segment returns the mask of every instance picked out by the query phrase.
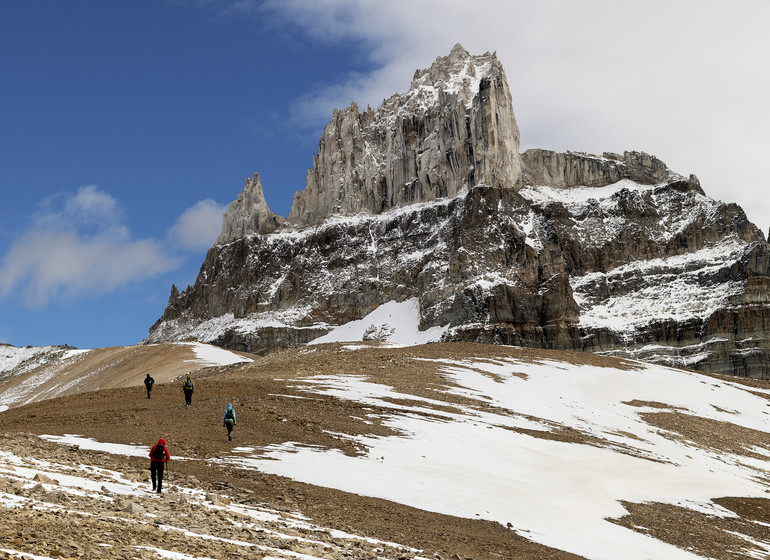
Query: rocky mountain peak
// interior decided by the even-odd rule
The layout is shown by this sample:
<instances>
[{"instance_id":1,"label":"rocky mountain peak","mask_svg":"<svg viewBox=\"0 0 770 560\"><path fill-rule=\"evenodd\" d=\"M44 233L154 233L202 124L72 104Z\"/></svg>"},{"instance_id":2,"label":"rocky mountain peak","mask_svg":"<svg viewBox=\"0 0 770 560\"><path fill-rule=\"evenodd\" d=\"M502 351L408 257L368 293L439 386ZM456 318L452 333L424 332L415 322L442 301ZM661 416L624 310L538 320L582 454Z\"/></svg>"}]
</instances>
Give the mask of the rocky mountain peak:
<instances>
[{"instance_id":1,"label":"rocky mountain peak","mask_svg":"<svg viewBox=\"0 0 770 560\"><path fill-rule=\"evenodd\" d=\"M519 131L513 112L510 92L502 66L494 54L471 55L457 44L448 56L438 58L429 69L417 71L409 91L389 97L376 111L369 109L361 113L355 103L341 111L335 111L320 140L318 152L308 173L304 191L297 192L288 220L297 226L314 225L335 214L350 215L359 213L378 214L395 207L454 196L464 188L480 184L515 188L521 181L521 160L519 154Z\"/></svg>"},{"instance_id":2,"label":"rocky mountain peak","mask_svg":"<svg viewBox=\"0 0 770 560\"><path fill-rule=\"evenodd\" d=\"M416 71L413 78L408 95L414 95L429 90L435 90L433 97L437 97L436 92L442 91L446 94L456 94L468 103L479 92L479 84L482 78L495 76L503 71L502 67L495 54L486 53L482 55L474 56L470 54L458 43L453 48L449 55L444 57L439 56L430 68Z\"/></svg>"},{"instance_id":3,"label":"rocky mountain peak","mask_svg":"<svg viewBox=\"0 0 770 560\"><path fill-rule=\"evenodd\" d=\"M622 155L606 152L599 156L578 152L560 153L542 149L529 149L522 156L524 167L523 180L526 185L546 185L557 188L588 187L600 187L613 184L623 179L628 179L643 185L648 185L677 182L686 183L703 195L698 179L694 174L687 178L669 169L664 162L656 157L641 151L626 151Z\"/></svg>"},{"instance_id":4,"label":"rocky mountain peak","mask_svg":"<svg viewBox=\"0 0 770 560\"><path fill-rule=\"evenodd\" d=\"M223 224L222 231L215 244L224 244L254 233L265 234L277 230L283 222L283 218L275 214L270 210L264 197L262 185L258 173L255 173L251 179L246 178L244 189L230 206L223 216Z\"/></svg>"}]
</instances>

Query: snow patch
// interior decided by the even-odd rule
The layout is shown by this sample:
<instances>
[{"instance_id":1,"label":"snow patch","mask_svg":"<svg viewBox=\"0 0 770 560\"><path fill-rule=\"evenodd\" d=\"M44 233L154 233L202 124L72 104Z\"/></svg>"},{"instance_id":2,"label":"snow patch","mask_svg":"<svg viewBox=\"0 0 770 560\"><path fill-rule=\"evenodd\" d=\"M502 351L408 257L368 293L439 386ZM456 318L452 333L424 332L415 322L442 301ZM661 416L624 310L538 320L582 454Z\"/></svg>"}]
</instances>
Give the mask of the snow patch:
<instances>
[{"instance_id":1,"label":"snow patch","mask_svg":"<svg viewBox=\"0 0 770 560\"><path fill-rule=\"evenodd\" d=\"M433 327L423 331L419 330L420 318L420 306L418 298L412 298L403 302L392 301L380 306L362 319L350 322L333 329L330 333L312 341L308 344L318 344L332 342L351 342L369 340L384 341L399 345L410 346L439 341L448 328L448 325L444 327Z\"/></svg>"},{"instance_id":2,"label":"snow patch","mask_svg":"<svg viewBox=\"0 0 770 560\"><path fill-rule=\"evenodd\" d=\"M252 362L253 360L235 353L235 352L207 344L199 343L177 343L191 347L196 356L196 360L187 360L202 362L204 366L221 366L247 362Z\"/></svg>"},{"instance_id":3,"label":"snow patch","mask_svg":"<svg viewBox=\"0 0 770 560\"><path fill-rule=\"evenodd\" d=\"M561 188L549 186L526 186L520 190L519 194L532 203L542 205L552 202L559 202L566 206L573 205L584 205L593 200L599 201L614 196L624 189L641 192L653 190L661 185L655 185L641 184L629 179L622 179L609 185L596 187L582 186L574 186L566 188Z\"/></svg>"},{"instance_id":4,"label":"snow patch","mask_svg":"<svg viewBox=\"0 0 770 560\"><path fill-rule=\"evenodd\" d=\"M24 348L6 347L2 349L5 359L0 358L0 378L7 376L18 377L38 368L37 372L26 379L24 383L8 389L4 388L0 394L0 406L7 406L25 404L46 398L53 398L66 389L69 385L56 385L42 393L37 389L44 386L61 373L61 365L65 365L70 361L75 361L78 357L92 351L86 350L66 349L62 347L48 347L30 347ZM47 365L51 367L41 367Z\"/></svg>"},{"instance_id":5,"label":"snow patch","mask_svg":"<svg viewBox=\"0 0 770 560\"><path fill-rule=\"evenodd\" d=\"M63 360L91 351L89 350L80 350L57 346L52 346L30 347L19 348L9 345L0 344L0 374L13 371L18 375L22 374L35 368L49 361L59 360Z\"/></svg>"},{"instance_id":6,"label":"snow patch","mask_svg":"<svg viewBox=\"0 0 770 560\"><path fill-rule=\"evenodd\" d=\"M86 438L73 434L66 434L62 436L50 435L44 435L38 436L43 440L76 447L87 450L99 451L119 455L145 458L149 457L150 448L146 446L130 445L100 442L90 438Z\"/></svg>"}]
</instances>

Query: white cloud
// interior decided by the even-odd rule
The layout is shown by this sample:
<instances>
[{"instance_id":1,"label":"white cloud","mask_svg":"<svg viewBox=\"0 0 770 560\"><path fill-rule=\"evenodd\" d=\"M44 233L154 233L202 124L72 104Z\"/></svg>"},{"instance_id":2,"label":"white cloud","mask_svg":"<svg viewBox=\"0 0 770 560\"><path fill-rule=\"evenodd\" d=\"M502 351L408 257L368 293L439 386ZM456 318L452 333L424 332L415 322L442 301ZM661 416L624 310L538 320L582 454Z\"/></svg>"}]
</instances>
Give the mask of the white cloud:
<instances>
[{"instance_id":1,"label":"white cloud","mask_svg":"<svg viewBox=\"0 0 770 560\"><path fill-rule=\"evenodd\" d=\"M125 226L115 221L120 214L117 202L113 197L94 186L82 187L74 196L61 195L44 202L42 211L36 215L29 230L13 242L0 264L0 296L7 297L19 290L26 304L31 307L44 307L52 299L85 297L102 295L125 285L156 276L179 266L175 258L169 257L157 242L147 239L133 239Z\"/></svg>"},{"instance_id":2,"label":"white cloud","mask_svg":"<svg viewBox=\"0 0 770 560\"><path fill-rule=\"evenodd\" d=\"M67 214L74 215L86 218L94 217L98 220L114 220L119 214L117 201L110 195L102 191L95 185L85 186L80 188L75 196L67 199L65 206L65 211Z\"/></svg>"},{"instance_id":3,"label":"white cloud","mask_svg":"<svg viewBox=\"0 0 770 560\"><path fill-rule=\"evenodd\" d=\"M763 154L770 152L770 111L764 110L770 91L770 36L764 28L770 17L770 3L759 0L719 2L651 0L643 4L605 0L532 2L508 0L479 0L473 3L443 0L371 2L364 0L326 0L310 3L299 0L271 0L256 7L282 25L293 25L318 43L352 42L359 46L374 70L343 75L296 100L293 118L315 126L326 124L334 107L342 108L353 102L374 107L392 93L405 90L415 69L427 67L438 55L446 55L454 43L461 42L472 54L496 50L506 69L521 132L522 148L540 147L558 150L606 151L643 150L658 156L681 174L696 173L710 196L740 204L763 229L770 225L770 200L761 192L766 181Z\"/></svg>"},{"instance_id":4,"label":"white cloud","mask_svg":"<svg viewBox=\"0 0 770 560\"><path fill-rule=\"evenodd\" d=\"M207 249L211 247L221 231L222 225L222 217L228 205L220 205L210 198L198 202L183 212L169 232L170 237L175 243L183 248L192 250Z\"/></svg>"},{"instance_id":5,"label":"white cloud","mask_svg":"<svg viewBox=\"0 0 770 560\"><path fill-rule=\"evenodd\" d=\"M117 200L108 193L101 190L95 185L87 185L79 188L74 195L67 193L58 193L45 199L41 203L41 210L33 216L33 221L37 228L52 229L62 229L75 228L99 231L120 227L121 213Z\"/></svg>"}]
</instances>

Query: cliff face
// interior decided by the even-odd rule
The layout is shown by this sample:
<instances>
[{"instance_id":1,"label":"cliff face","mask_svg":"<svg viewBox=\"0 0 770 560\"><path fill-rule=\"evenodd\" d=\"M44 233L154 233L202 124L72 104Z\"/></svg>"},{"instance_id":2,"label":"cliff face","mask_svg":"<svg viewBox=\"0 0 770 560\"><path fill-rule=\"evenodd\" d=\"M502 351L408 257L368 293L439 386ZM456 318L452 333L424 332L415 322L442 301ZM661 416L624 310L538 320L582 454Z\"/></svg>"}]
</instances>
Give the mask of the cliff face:
<instances>
[{"instance_id":1,"label":"cliff face","mask_svg":"<svg viewBox=\"0 0 770 560\"><path fill-rule=\"evenodd\" d=\"M601 352L705 370L770 378L770 301L770 248L739 207L708 199L695 176L684 177L668 169L662 161L642 152L595 155L531 150L518 155L518 132L503 71L494 55L471 56L459 46L427 70L417 72L408 93L391 97L378 110L359 113L355 105L334 115L321 140L306 184L285 223L267 209L257 175L225 215L222 235L207 256L195 285L178 294L174 287L164 316L152 327L149 341L196 339L255 353L309 342L337 326L361 318L387 302L418 298L421 328L442 327L443 340L475 341Z\"/></svg>"},{"instance_id":2,"label":"cliff face","mask_svg":"<svg viewBox=\"0 0 770 560\"><path fill-rule=\"evenodd\" d=\"M611 153L605 153L601 157L575 152L561 153L540 149L533 149L523 153L524 175L524 182L529 185L545 185L557 188L565 188L581 186L588 187L596 187L610 185L624 179L629 179L641 184L655 184L680 178L677 174L670 171L662 161L643 152L625 152L622 156ZM697 184L697 179L690 177L690 183Z\"/></svg>"}]
</instances>

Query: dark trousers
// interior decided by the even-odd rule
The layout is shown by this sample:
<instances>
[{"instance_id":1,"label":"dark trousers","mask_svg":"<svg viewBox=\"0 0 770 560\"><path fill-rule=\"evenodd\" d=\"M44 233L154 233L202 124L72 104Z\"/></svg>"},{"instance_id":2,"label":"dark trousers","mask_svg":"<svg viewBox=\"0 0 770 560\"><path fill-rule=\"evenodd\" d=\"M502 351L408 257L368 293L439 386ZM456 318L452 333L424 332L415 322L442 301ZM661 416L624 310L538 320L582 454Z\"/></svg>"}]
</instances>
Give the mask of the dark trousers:
<instances>
[{"instance_id":1,"label":"dark trousers","mask_svg":"<svg viewBox=\"0 0 770 560\"><path fill-rule=\"evenodd\" d=\"M147 397L149 400L151 393L152 388L151 386L147 386L146 388L147 390Z\"/></svg>"},{"instance_id":2,"label":"dark trousers","mask_svg":"<svg viewBox=\"0 0 770 560\"><path fill-rule=\"evenodd\" d=\"M161 492L164 470L164 463L160 461L151 461L151 477L153 486L153 490L157 490L157 492Z\"/></svg>"},{"instance_id":3,"label":"dark trousers","mask_svg":"<svg viewBox=\"0 0 770 560\"><path fill-rule=\"evenodd\" d=\"M233 422L228 420L229 421L225 421L225 427L227 428L228 436L228 440L232 441L231 440L231 434L233 430Z\"/></svg>"},{"instance_id":4,"label":"dark trousers","mask_svg":"<svg viewBox=\"0 0 770 560\"><path fill-rule=\"evenodd\" d=\"M186 403L189 407L191 405L191 401L193 392L193 390L188 389L184 389Z\"/></svg>"}]
</instances>

